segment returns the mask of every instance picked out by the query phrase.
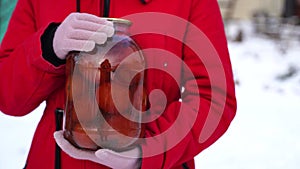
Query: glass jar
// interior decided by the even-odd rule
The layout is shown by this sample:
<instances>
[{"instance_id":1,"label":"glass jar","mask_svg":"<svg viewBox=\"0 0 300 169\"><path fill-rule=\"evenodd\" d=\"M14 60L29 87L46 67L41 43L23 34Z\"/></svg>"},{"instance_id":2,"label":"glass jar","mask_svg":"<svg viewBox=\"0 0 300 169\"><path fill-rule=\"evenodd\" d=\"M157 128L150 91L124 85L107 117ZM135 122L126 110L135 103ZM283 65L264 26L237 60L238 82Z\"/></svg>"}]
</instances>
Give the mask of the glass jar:
<instances>
[{"instance_id":1,"label":"glass jar","mask_svg":"<svg viewBox=\"0 0 300 169\"><path fill-rule=\"evenodd\" d=\"M104 45L96 45L94 50L90 52L73 52L68 55L66 61L66 74L67 78L66 85L66 104L64 122L64 137L75 146L79 148L93 150L101 148L107 148L118 151L127 149L136 144L140 137L143 137L144 131L144 126L141 122L142 117L142 113L146 111L147 101L147 96L144 87L144 78L145 61L139 47L130 37L128 32L131 22L127 20L121 19L107 18L114 23L115 33Z\"/></svg>"}]
</instances>

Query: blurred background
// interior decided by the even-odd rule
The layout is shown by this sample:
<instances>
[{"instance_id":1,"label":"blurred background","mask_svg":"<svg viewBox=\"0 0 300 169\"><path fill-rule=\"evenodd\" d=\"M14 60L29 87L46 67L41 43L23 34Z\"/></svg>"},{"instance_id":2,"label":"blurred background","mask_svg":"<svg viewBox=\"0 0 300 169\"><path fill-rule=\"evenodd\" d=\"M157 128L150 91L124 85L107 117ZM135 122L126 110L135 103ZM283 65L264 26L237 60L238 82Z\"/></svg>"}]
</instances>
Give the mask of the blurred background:
<instances>
[{"instance_id":1,"label":"blurred background","mask_svg":"<svg viewBox=\"0 0 300 169\"><path fill-rule=\"evenodd\" d=\"M196 157L196 168L211 169L298 169L300 165L300 50L300 0L226 0L218 0L223 17L234 74L238 104L237 114L228 131L214 144ZM0 112L0 131L1 135L0 146L0 169L19 169L23 167L29 150L33 133L45 107L44 103L32 113L23 117L9 117ZM0 0L0 40L2 40L16 0Z\"/></svg>"}]
</instances>

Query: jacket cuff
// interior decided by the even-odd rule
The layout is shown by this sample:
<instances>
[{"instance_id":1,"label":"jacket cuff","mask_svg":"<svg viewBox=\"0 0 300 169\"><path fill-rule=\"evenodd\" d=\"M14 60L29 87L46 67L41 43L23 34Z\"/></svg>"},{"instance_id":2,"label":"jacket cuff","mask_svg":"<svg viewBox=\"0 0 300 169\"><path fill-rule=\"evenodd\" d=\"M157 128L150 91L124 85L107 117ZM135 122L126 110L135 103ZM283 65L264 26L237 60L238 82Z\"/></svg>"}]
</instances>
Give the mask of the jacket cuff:
<instances>
[{"instance_id":1,"label":"jacket cuff","mask_svg":"<svg viewBox=\"0 0 300 169\"><path fill-rule=\"evenodd\" d=\"M41 37L42 56L44 59L56 67L58 67L66 63L66 61L65 59L63 60L57 57L57 56L54 51L53 46L53 41L54 35L56 31L57 27L58 29L59 24L55 23L51 23L46 29Z\"/></svg>"}]
</instances>

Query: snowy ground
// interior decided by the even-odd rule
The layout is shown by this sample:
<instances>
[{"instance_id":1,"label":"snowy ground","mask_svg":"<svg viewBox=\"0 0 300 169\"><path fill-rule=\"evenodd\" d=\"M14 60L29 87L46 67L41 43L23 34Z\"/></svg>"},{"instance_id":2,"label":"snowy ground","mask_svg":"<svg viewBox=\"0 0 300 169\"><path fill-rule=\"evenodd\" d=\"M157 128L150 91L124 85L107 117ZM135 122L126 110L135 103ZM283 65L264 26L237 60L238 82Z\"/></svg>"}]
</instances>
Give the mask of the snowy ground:
<instances>
[{"instance_id":1,"label":"snowy ground","mask_svg":"<svg viewBox=\"0 0 300 169\"><path fill-rule=\"evenodd\" d=\"M290 41L273 41L265 37L254 34L249 24L244 24L239 26L243 31L245 36L242 43L230 42L229 46L235 78L238 83L236 89L238 104L238 109L236 117L233 122L228 131L223 137L196 158L197 168L212 169L298 169L300 165L300 62L300 37L289 36ZM287 51L284 55L278 46L288 46ZM229 27L228 36L232 35Z\"/></svg>"},{"instance_id":2,"label":"snowy ground","mask_svg":"<svg viewBox=\"0 0 300 169\"><path fill-rule=\"evenodd\" d=\"M227 133L213 145L204 151L196 157L196 168L213 169L298 169L300 165L300 96L300 42L299 37L291 36L289 41L276 41L254 34L248 22L241 24L236 24L228 29L228 37L231 38L234 34L232 30L239 28L243 30L244 35L241 43L229 41L229 46L235 78L237 83L236 90L238 102L238 108L237 115ZM18 169L22 168L25 162L33 133L45 105L43 103L38 109L31 114L21 118L17 118L6 116L0 113L0 132L2 135L0 141L0 169ZM281 46L288 47L287 53L282 53Z\"/></svg>"}]
</instances>

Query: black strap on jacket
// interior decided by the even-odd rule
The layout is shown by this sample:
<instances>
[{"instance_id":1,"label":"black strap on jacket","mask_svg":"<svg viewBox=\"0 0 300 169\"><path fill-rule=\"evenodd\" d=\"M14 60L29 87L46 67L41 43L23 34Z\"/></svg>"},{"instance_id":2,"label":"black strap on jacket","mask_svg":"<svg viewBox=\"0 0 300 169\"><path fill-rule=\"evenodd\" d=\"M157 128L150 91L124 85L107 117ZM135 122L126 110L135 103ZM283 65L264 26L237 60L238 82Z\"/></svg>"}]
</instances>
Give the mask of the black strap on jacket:
<instances>
[{"instance_id":1,"label":"black strap on jacket","mask_svg":"<svg viewBox=\"0 0 300 169\"><path fill-rule=\"evenodd\" d=\"M109 12L110 4L110 0L104 0L104 6L103 13L103 17L109 17Z\"/></svg>"},{"instance_id":2,"label":"black strap on jacket","mask_svg":"<svg viewBox=\"0 0 300 169\"><path fill-rule=\"evenodd\" d=\"M76 0L76 12L80 12L80 0Z\"/></svg>"},{"instance_id":3,"label":"black strap on jacket","mask_svg":"<svg viewBox=\"0 0 300 169\"><path fill-rule=\"evenodd\" d=\"M110 4L110 0L104 0L104 6L103 13L103 17L109 17L109 12ZM80 12L79 13L81 12L80 1L81 0L76 0L76 12Z\"/></svg>"},{"instance_id":4,"label":"black strap on jacket","mask_svg":"<svg viewBox=\"0 0 300 169\"><path fill-rule=\"evenodd\" d=\"M104 10L103 17L109 17L110 2L110 0L104 0L104 8L103 12ZM81 12L80 5L80 0L76 0L76 12ZM144 0L139 0L142 2L140 3L146 4L146 1Z\"/></svg>"},{"instance_id":5,"label":"black strap on jacket","mask_svg":"<svg viewBox=\"0 0 300 169\"><path fill-rule=\"evenodd\" d=\"M57 108L55 111L55 117L56 127L56 131L58 131L62 129L62 123L63 113L63 109ZM55 169L61 169L61 151L60 147L56 144L55 151Z\"/></svg>"},{"instance_id":6,"label":"black strap on jacket","mask_svg":"<svg viewBox=\"0 0 300 169\"><path fill-rule=\"evenodd\" d=\"M182 165L183 169L189 169L189 168L187 164L188 163L183 163Z\"/></svg>"},{"instance_id":7,"label":"black strap on jacket","mask_svg":"<svg viewBox=\"0 0 300 169\"><path fill-rule=\"evenodd\" d=\"M57 108L55 111L55 119L56 131L58 131L62 129L62 123L63 113L63 109ZM55 151L55 164L54 169L61 169L61 151L60 147L56 144ZM22 168L25 169L26 169L27 165L27 162L26 162L24 167Z\"/></svg>"}]
</instances>

